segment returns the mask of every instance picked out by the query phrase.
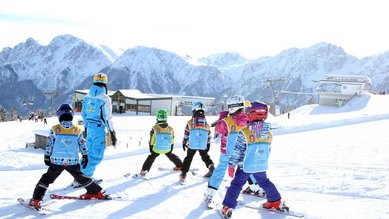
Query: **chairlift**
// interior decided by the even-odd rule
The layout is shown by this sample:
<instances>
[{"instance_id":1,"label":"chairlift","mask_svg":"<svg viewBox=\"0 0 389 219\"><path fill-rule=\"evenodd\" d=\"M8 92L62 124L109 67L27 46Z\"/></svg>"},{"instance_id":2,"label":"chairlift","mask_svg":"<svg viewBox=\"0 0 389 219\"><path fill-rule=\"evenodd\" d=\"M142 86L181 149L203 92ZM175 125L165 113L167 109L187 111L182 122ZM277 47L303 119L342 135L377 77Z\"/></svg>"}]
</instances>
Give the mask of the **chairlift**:
<instances>
[{"instance_id":1,"label":"chairlift","mask_svg":"<svg viewBox=\"0 0 389 219\"><path fill-rule=\"evenodd\" d=\"M26 100L22 100L22 105L25 105L23 106L27 105L27 101Z\"/></svg>"}]
</instances>

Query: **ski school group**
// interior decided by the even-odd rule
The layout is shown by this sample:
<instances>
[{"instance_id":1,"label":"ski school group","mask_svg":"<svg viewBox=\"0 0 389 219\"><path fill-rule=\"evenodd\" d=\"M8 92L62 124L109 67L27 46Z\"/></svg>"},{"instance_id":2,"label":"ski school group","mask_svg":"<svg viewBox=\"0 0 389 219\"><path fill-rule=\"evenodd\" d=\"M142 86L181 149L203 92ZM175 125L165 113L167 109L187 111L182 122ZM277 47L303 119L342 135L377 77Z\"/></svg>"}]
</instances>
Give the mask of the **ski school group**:
<instances>
[{"instance_id":1,"label":"ski school group","mask_svg":"<svg viewBox=\"0 0 389 219\"><path fill-rule=\"evenodd\" d=\"M250 185L242 192L265 198L267 199L259 208L288 214L289 210L276 187L269 179L266 174L272 139L269 123L265 122L268 114L268 107L265 103L258 101L249 102L242 96L237 95L230 97L227 101L228 111L222 111L215 125L215 132L221 138L219 163L216 168L208 153L210 147L211 131L205 117L205 106L200 102L194 103L192 109L192 118L187 122L182 143L183 150L188 152L182 163L178 156L172 153L174 142L174 129L167 123L168 113L163 108L156 113L156 123L151 129L149 144L150 153L144 163L140 172L132 177L137 178L142 178L146 176L156 158L161 154L165 155L175 164L174 171L180 171L179 182L185 184L186 175L190 170L190 165L197 150L209 171L203 177L209 177L208 186L205 197L205 202L209 208L219 208L213 199L227 171L229 176L233 178L228 188L219 211L224 218L231 218L233 209L238 205L237 200L246 182ZM59 106L57 112L59 123L51 128L44 156L44 162L48 167L47 172L42 175L35 187L32 197L26 206L39 211L44 209L41 203L48 188L65 169L74 177L74 186L81 186L86 189L86 193L76 197L76 199L111 199L111 195L105 194L98 181L92 177L97 165L102 161L105 148L106 129L110 134L112 143L115 147L117 141L112 116L112 108L111 101L107 93L108 77L103 73L98 73L93 76L93 84L90 88L89 93L83 100L82 113L85 133L83 135L82 129L72 122L74 113L71 105L64 103ZM51 198L66 198L62 196L52 195ZM79 160L79 152L83 156Z\"/></svg>"}]
</instances>

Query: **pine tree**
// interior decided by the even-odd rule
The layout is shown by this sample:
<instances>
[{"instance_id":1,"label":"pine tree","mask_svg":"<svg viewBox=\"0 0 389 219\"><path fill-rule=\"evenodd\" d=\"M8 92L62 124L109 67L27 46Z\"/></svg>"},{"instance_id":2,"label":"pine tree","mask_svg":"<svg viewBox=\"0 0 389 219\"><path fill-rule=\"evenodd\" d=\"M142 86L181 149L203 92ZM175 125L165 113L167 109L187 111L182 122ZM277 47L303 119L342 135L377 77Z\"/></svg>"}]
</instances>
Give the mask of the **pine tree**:
<instances>
[{"instance_id":1,"label":"pine tree","mask_svg":"<svg viewBox=\"0 0 389 219\"><path fill-rule=\"evenodd\" d=\"M4 122L6 118L5 117L5 110L1 105L0 108L0 122Z\"/></svg>"}]
</instances>

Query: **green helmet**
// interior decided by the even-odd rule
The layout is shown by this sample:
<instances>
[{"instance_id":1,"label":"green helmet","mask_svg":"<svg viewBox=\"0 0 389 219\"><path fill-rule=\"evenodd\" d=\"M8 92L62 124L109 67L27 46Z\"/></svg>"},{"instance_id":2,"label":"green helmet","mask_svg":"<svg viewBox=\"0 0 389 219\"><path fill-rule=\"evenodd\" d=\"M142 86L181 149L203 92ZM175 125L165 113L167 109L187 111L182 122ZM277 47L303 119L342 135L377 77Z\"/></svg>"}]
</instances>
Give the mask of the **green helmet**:
<instances>
[{"instance_id":1,"label":"green helmet","mask_svg":"<svg viewBox=\"0 0 389 219\"><path fill-rule=\"evenodd\" d=\"M160 109L162 110L157 111L156 116L157 123L158 122L166 122L167 120L167 118L168 114L166 110Z\"/></svg>"}]
</instances>

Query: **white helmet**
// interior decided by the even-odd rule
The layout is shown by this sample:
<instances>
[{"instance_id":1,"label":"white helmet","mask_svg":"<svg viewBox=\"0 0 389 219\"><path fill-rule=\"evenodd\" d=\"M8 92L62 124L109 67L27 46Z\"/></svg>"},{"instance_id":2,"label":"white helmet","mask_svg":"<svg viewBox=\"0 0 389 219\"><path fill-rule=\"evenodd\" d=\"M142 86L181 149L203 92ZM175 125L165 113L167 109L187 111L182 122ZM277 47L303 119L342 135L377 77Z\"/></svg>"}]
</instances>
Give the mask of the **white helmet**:
<instances>
[{"instance_id":1,"label":"white helmet","mask_svg":"<svg viewBox=\"0 0 389 219\"><path fill-rule=\"evenodd\" d=\"M227 107L230 115L234 113L240 109L245 109L245 99L244 97L239 95L237 95L230 97L227 101Z\"/></svg>"}]
</instances>

